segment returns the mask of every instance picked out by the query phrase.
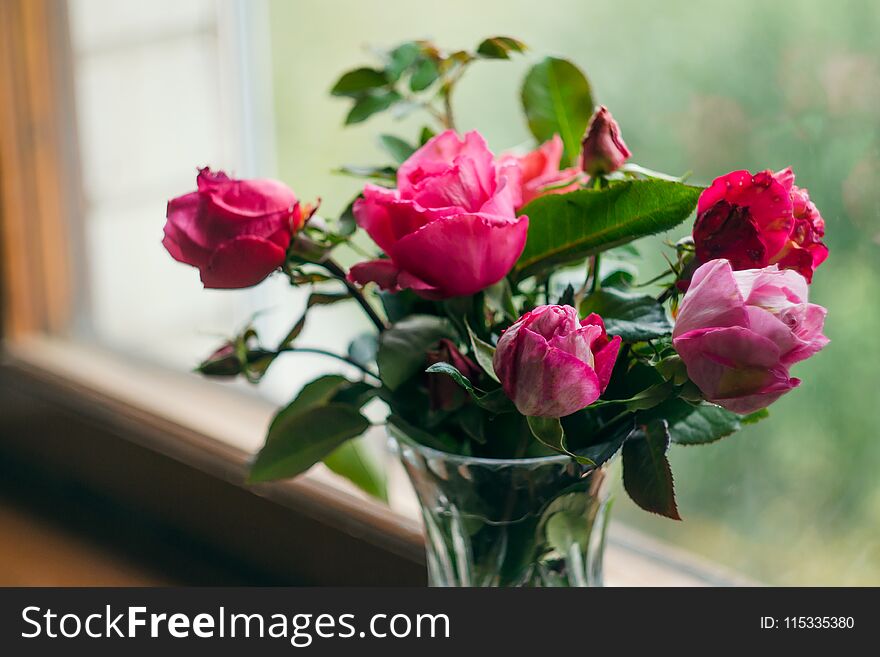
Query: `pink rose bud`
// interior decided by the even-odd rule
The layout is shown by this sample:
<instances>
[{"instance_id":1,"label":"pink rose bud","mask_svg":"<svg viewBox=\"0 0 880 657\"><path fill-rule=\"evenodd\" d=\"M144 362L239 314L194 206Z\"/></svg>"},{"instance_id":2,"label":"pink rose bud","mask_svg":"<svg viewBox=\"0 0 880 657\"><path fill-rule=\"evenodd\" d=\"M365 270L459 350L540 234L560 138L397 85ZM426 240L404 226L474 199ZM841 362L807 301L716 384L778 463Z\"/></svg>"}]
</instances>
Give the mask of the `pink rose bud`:
<instances>
[{"instance_id":1,"label":"pink rose bud","mask_svg":"<svg viewBox=\"0 0 880 657\"><path fill-rule=\"evenodd\" d=\"M197 191L172 199L168 204L163 245L174 259L199 268L202 282L206 288L246 288L257 284L282 265L293 234L302 227L305 217L292 190L275 180L238 180L229 178L225 173L201 169L197 178Z\"/></svg>"},{"instance_id":2,"label":"pink rose bud","mask_svg":"<svg viewBox=\"0 0 880 657\"><path fill-rule=\"evenodd\" d=\"M505 392L523 415L543 417L563 417L582 409L596 401L608 385L621 342L620 336L608 339L601 316L594 314L579 322L575 308L565 305L544 305L525 314L503 333L497 345L493 365Z\"/></svg>"},{"instance_id":3,"label":"pink rose bud","mask_svg":"<svg viewBox=\"0 0 880 657\"><path fill-rule=\"evenodd\" d=\"M591 176L607 174L616 171L630 157L631 153L622 139L619 127L606 107L600 106L591 119L582 143L581 165L583 170Z\"/></svg>"},{"instance_id":4,"label":"pink rose bud","mask_svg":"<svg viewBox=\"0 0 880 657\"><path fill-rule=\"evenodd\" d=\"M529 218L516 215L515 207L520 201L519 167L511 163L497 163L482 136L476 132L467 133L462 141L454 131L446 131L434 137L412 155L398 170L396 190L367 184L362 197L354 205L354 217L389 258L356 264L348 274L351 281L361 284L375 282L385 289L393 291L409 288L426 298L439 299L472 294L501 280L513 268L525 245Z\"/></svg>"},{"instance_id":5,"label":"pink rose bud","mask_svg":"<svg viewBox=\"0 0 880 657\"><path fill-rule=\"evenodd\" d=\"M432 373L427 375L428 390L432 409L437 410L453 410L461 406L467 399L467 394L453 379L443 374ZM453 342L447 339L441 339L438 344L437 349L427 352L427 366L444 362L456 367L466 378L473 382L480 376L481 371L475 363L459 351Z\"/></svg>"},{"instance_id":6,"label":"pink rose bud","mask_svg":"<svg viewBox=\"0 0 880 657\"><path fill-rule=\"evenodd\" d=\"M680 306L673 333L673 344L686 366L689 377L700 389L708 400L737 413L749 413L762 409L799 384L799 379L789 377L789 367L821 350L829 341L822 333L826 309L808 302L808 285L803 276L792 270L781 270L776 266L759 269L734 271L729 260L717 259L703 265L697 269Z\"/></svg>"},{"instance_id":7,"label":"pink rose bud","mask_svg":"<svg viewBox=\"0 0 880 657\"><path fill-rule=\"evenodd\" d=\"M581 171L576 168L560 169L564 146L559 134L555 134L553 138L527 154L520 156L509 154L502 156L500 161L502 165L512 163L519 167L520 173L520 183L521 199L517 207L524 206L536 198L548 194L559 194L577 190L583 177Z\"/></svg>"},{"instance_id":8,"label":"pink rose bud","mask_svg":"<svg viewBox=\"0 0 880 657\"><path fill-rule=\"evenodd\" d=\"M752 175L747 171L735 171L716 179L700 196L693 234L697 259L701 264L717 258L727 258L735 270L765 267L774 263L785 269L794 269L811 283L814 270L828 257L828 249L821 241L825 231L824 222L815 205L811 202L807 190L794 186L794 173L789 168L776 173L765 171Z\"/></svg>"}]
</instances>

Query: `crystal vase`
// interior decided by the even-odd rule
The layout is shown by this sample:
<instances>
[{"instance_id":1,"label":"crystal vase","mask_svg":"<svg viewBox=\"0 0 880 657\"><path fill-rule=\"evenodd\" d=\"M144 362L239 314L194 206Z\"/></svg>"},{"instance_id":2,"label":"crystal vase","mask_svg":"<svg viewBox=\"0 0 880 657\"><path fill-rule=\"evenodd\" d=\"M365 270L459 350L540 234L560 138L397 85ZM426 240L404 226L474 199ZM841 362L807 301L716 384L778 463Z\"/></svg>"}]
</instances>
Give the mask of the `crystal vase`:
<instances>
[{"instance_id":1,"label":"crystal vase","mask_svg":"<svg viewBox=\"0 0 880 657\"><path fill-rule=\"evenodd\" d=\"M391 428L392 444L409 476L419 501L425 525L429 585L440 587L584 587L601 586L605 532L610 510L608 464L598 468L585 468L565 456L502 460L468 457L434 450L395 432Z\"/></svg>"}]
</instances>

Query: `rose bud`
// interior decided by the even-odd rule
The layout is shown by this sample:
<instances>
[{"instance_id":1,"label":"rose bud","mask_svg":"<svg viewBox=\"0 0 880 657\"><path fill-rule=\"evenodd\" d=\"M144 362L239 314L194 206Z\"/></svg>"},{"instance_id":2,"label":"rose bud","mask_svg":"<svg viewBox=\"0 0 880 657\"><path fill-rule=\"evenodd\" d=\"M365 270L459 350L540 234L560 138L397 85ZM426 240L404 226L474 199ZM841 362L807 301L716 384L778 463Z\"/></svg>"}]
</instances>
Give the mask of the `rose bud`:
<instances>
[{"instance_id":1,"label":"rose bud","mask_svg":"<svg viewBox=\"0 0 880 657\"><path fill-rule=\"evenodd\" d=\"M582 409L596 401L608 385L621 342L620 336L608 339L601 316L592 314L579 322L575 308L565 305L545 305L528 312L504 332L498 342L492 364L505 392L524 416L563 417Z\"/></svg>"},{"instance_id":2,"label":"rose bud","mask_svg":"<svg viewBox=\"0 0 880 657\"><path fill-rule=\"evenodd\" d=\"M622 139L619 127L606 107L601 106L592 116L582 143L581 168L591 176L602 175L617 171L632 154Z\"/></svg>"},{"instance_id":3,"label":"rose bud","mask_svg":"<svg viewBox=\"0 0 880 657\"><path fill-rule=\"evenodd\" d=\"M231 179L224 173L205 168L200 170L197 179L197 191L172 199L168 204L163 245L174 259L199 268L204 287L225 289L250 287L259 283L283 264L293 234L302 227L305 217L293 192L282 183L268 179L248 180Z\"/></svg>"},{"instance_id":4,"label":"rose bud","mask_svg":"<svg viewBox=\"0 0 880 657\"><path fill-rule=\"evenodd\" d=\"M828 248L820 241L824 234L824 222L806 190L794 186L794 174L789 168L776 173L765 171L752 175L747 171L735 171L716 179L700 196L693 233L697 260L702 263L718 258L726 258L736 270L766 267L772 264L799 272L809 283L816 268L827 258Z\"/></svg>"},{"instance_id":5,"label":"rose bud","mask_svg":"<svg viewBox=\"0 0 880 657\"><path fill-rule=\"evenodd\" d=\"M497 164L482 135L476 132L467 133L462 141L453 131L446 131L432 138L401 165L397 173L397 190L368 184L353 209L356 220L389 258L357 264L350 271L349 280L361 284L375 282L385 289L393 291L410 288L425 298L439 299L472 294L501 280L512 268L525 246L529 218L516 215L515 206L520 201L519 169L515 164Z\"/></svg>"},{"instance_id":6,"label":"rose bud","mask_svg":"<svg viewBox=\"0 0 880 657\"><path fill-rule=\"evenodd\" d=\"M789 367L821 350L829 341L822 333L826 309L808 302L808 285L803 276L792 270L781 270L776 266L735 272L728 260L718 259L705 264L697 269L679 308L673 333L673 344L686 366L689 378L698 386L708 400L737 413L749 413L762 409L799 384L799 379L789 377Z\"/></svg>"},{"instance_id":7,"label":"rose bud","mask_svg":"<svg viewBox=\"0 0 880 657\"><path fill-rule=\"evenodd\" d=\"M520 185L521 199L516 207L522 207L538 197L547 194L559 194L577 190L580 186L582 175L580 170L574 167L560 170L560 165L564 148L563 142L557 133L553 138L545 142L536 149L522 156L508 154L501 157L501 164L515 163L520 171Z\"/></svg>"},{"instance_id":8,"label":"rose bud","mask_svg":"<svg viewBox=\"0 0 880 657\"><path fill-rule=\"evenodd\" d=\"M452 379L448 376L440 374L428 374L427 379L429 396L432 410L453 410L461 406L467 398L467 393ZM452 365L468 379L474 381L480 375L481 371L475 363L459 351L453 342L447 339L440 339L437 349L427 352L427 365L430 366L434 364L443 362Z\"/></svg>"}]
</instances>

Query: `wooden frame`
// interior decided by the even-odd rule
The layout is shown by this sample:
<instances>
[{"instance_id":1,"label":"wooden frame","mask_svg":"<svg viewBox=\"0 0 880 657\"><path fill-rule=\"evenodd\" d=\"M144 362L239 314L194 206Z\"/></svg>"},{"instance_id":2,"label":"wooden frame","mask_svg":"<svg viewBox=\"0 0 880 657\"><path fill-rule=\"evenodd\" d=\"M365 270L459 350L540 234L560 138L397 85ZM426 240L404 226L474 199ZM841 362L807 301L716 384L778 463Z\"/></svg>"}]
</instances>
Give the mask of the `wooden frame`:
<instances>
[{"instance_id":1,"label":"wooden frame","mask_svg":"<svg viewBox=\"0 0 880 657\"><path fill-rule=\"evenodd\" d=\"M0 209L0 265L2 269L2 312L4 333L8 336L17 336L36 331L62 332L69 324L76 286L69 250L80 207L74 107L72 101L68 31L66 19L66 3L61 0L0 0L0 95L4 100L0 105L0 190L3 194Z\"/></svg>"},{"instance_id":2,"label":"wooden frame","mask_svg":"<svg viewBox=\"0 0 880 657\"><path fill-rule=\"evenodd\" d=\"M57 524L70 525L120 552L156 565L161 575L138 582L207 584L349 584L419 585L425 582L423 541L419 524L314 473L290 482L249 487L244 484L249 454L230 445L261 436L272 410L269 404L181 374L176 374L64 339L83 289L76 277L81 200L65 0L0 0L0 143L0 301L3 340L0 351L0 493ZM612 532L607 568L614 582L634 584L730 584L738 580L688 556L680 557L632 532Z\"/></svg>"}]
</instances>

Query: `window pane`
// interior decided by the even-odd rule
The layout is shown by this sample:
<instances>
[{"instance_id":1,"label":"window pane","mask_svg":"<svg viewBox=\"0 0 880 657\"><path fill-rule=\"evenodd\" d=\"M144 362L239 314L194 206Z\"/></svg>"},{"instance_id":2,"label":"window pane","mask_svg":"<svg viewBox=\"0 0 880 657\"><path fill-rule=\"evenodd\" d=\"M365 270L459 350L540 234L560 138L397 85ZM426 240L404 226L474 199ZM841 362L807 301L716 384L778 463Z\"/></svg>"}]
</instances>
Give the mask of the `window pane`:
<instances>
[{"instance_id":1,"label":"window pane","mask_svg":"<svg viewBox=\"0 0 880 657\"><path fill-rule=\"evenodd\" d=\"M693 170L693 180L704 183L731 170L793 167L826 219L831 255L811 289L813 300L830 308L825 332L833 341L823 354L796 367L802 387L773 406L770 419L716 445L671 450L683 524L657 519L636 510L621 493L616 516L767 582L782 584L880 584L880 484L874 473L880 450L872 431L880 422L874 337L880 332L880 312L870 300L880 299L880 139L880 5L863 2L791 2L694 3L674 0L653 13L644 2L560 0L547 6L509 0L448 0L442 3L276 0L266 3L151 3L140 6L143 16L109 9L117 3L73 0L79 116L86 192L92 329L101 340L187 368L217 343L211 333L227 333L257 310L270 309L258 321L270 337L300 313L305 299L278 280L244 292L203 292L195 272L172 261L159 245L166 199L193 188L195 166L209 164L245 175L274 175L290 184L304 201L322 197L321 212L331 217L342 210L359 188L359 182L329 173L342 163L369 164L383 161L374 138L385 131L413 140L424 121L414 116L398 122L382 116L361 127L342 129L347 106L326 93L340 72L370 59L364 47L428 36L448 47L472 47L484 36L501 33L524 39L535 53L562 53L587 70L599 101L611 108L639 165L675 173ZM481 130L497 152L527 141L528 134L518 106L518 87L527 64L521 60L475 66L454 98L459 128ZM367 327L352 308L318 309L302 340L343 350L348 338ZM263 388L280 401L328 365L312 358L290 359L271 373ZM661 267L660 261L643 266L645 275Z\"/></svg>"}]
</instances>

